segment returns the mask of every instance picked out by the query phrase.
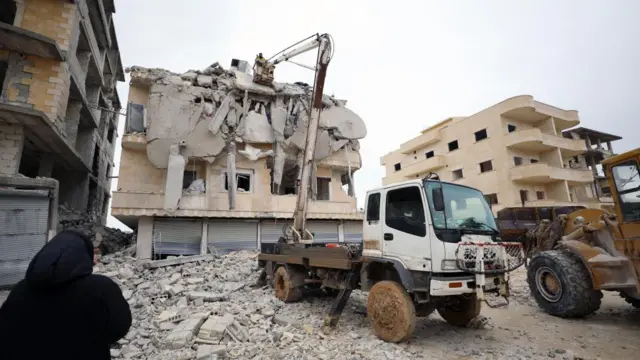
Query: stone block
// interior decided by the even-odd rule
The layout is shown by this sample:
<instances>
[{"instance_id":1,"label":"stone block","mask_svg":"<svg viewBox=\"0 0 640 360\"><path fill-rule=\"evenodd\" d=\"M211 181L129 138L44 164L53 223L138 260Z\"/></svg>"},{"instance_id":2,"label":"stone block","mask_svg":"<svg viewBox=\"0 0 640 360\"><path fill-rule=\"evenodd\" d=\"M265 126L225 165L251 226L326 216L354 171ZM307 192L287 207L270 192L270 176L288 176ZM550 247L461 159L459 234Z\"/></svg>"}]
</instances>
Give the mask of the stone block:
<instances>
[{"instance_id":1,"label":"stone block","mask_svg":"<svg viewBox=\"0 0 640 360\"><path fill-rule=\"evenodd\" d=\"M199 316L182 321L177 327L175 327L167 337L165 341L165 347L171 349L179 349L185 347L189 342L193 340L194 334L199 330L203 323L206 317Z\"/></svg>"},{"instance_id":2,"label":"stone block","mask_svg":"<svg viewBox=\"0 0 640 360\"><path fill-rule=\"evenodd\" d=\"M219 340L223 337L227 327L231 325L234 320L234 316L227 314L223 316L210 316L204 324L202 325L198 334L198 338L206 340Z\"/></svg>"}]
</instances>

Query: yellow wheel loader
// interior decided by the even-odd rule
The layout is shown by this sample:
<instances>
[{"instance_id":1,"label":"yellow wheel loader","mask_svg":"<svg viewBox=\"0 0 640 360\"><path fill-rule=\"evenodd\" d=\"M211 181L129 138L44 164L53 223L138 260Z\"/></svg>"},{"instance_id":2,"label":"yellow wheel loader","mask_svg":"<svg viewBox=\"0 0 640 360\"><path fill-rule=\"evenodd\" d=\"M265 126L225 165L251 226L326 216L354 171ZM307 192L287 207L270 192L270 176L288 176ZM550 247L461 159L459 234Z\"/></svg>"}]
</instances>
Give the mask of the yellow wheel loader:
<instances>
[{"instance_id":1,"label":"yellow wheel loader","mask_svg":"<svg viewBox=\"0 0 640 360\"><path fill-rule=\"evenodd\" d=\"M599 309L602 297L602 290L619 292L625 300L636 308L640 307L640 204L640 148L609 158L602 162L612 193L615 204L615 214L599 209L581 209L565 215L560 215L553 222L546 220L526 234L527 240L533 243L532 255L527 271L527 280L532 294L540 308L552 315L567 318L582 317L593 313Z\"/></svg>"}]
</instances>

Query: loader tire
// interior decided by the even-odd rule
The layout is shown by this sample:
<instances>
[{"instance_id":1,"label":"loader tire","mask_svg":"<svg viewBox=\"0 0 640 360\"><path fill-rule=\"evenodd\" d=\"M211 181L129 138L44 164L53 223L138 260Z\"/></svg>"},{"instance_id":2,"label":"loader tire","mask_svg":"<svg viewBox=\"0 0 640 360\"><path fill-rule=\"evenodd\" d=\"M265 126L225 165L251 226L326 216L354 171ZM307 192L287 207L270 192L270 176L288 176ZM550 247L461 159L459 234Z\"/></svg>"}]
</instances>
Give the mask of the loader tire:
<instances>
[{"instance_id":1,"label":"loader tire","mask_svg":"<svg viewBox=\"0 0 640 360\"><path fill-rule=\"evenodd\" d=\"M634 307L634 308L639 309L640 309L640 299L637 299L629 296L623 292L621 292L620 295L626 302Z\"/></svg>"},{"instance_id":2,"label":"loader tire","mask_svg":"<svg viewBox=\"0 0 640 360\"><path fill-rule=\"evenodd\" d=\"M289 303L299 301L303 296L303 292L301 287L292 287L291 276L285 266L280 266L276 271L274 275L274 282L275 296L280 300L286 303Z\"/></svg>"},{"instance_id":3,"label":"loader tire","mask_svg":"<svg viewBox=\"0 0 640 360\"><path fill-rule=\"evenodd\" d=\"M532 295L541 309L554 316L565 318L580 318L591 314L597 311L601 304L602 292L594 289L588 270L578 256L564 250L551 250L538 253L531 260L527 272L527 281Z\"/></svg>"},{"instance_id":4,"label":"loader tire","mask_svg":"<svg viewBox=\"0 0 640 360\"><path fill-rule=\"evenodd\" d=\"M377 337L384 341L395 343L407 340L412 336L416 323L416 314L415 307L412 300L403 287L395 281L380 281L375 284L369 292L367 304L367 314L374 332Z\"/></svg>"},{"instance_id":5,"label":"loader tire","mask_svg":"<svg viewBox=\"0 0 640 360\"><path fill-rule=\"evenodd\" d=\"M482 302L477 297L475 293L470 296L458 296L457 301L437 309L438 313L445 321L451 325L459 327L464 327L468 325L470 321L479 315L482 307Z\"/></svg>"}]
</instances>

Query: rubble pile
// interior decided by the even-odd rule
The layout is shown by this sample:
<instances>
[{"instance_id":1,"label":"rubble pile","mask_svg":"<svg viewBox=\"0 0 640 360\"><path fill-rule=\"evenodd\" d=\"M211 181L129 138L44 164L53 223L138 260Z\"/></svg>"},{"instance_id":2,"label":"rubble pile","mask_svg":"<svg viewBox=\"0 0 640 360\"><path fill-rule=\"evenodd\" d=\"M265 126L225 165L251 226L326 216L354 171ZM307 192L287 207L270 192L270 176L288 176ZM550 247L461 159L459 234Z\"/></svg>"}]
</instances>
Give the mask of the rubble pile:
<instances>
[{"instance_id":1,"label":"rubble pile","mask_svg":"<svg viewBox=\"0 0 640 360\"><path fill-rule=\"evenodd\" d=\"M220 359L224 358L255 359L401 359L416 358L416 353L402 345L386 343L376 338L371 331L367 319L353 308L361 309L366 302L364 294L357 292L353 295L337 329L327 333L321 331L325 312L330 308L332 299L326 295L310 296L298 304L285 304L275 298L271 286L258 287L254 286L259 276L255 252L234 252L223 256L210 255L184 258L173 258L144 264L122 253L104 255L94 272L111 277L119 284L132 310L133 324L127 336L112 349L112 357L122 359ZM198 261L182 263L191 259Z\"/></svg>"},{"instance_id":2,"label":"rubble pile","mask_svg":"<svg viewBox=\"0 0 640 360\"><path fill-rule=\"evenodd\" d=\"M77 229L88 235L92 240L94 247L99 248L102 254L108 254L117 252L126 249L136 242L136 236L134 232L125 232L118 229L104 226L98 215L92 212L88 213L82 213L69 208L61 204L58 208L58 231L69 229Z\"/></svg>"}]
</instances>

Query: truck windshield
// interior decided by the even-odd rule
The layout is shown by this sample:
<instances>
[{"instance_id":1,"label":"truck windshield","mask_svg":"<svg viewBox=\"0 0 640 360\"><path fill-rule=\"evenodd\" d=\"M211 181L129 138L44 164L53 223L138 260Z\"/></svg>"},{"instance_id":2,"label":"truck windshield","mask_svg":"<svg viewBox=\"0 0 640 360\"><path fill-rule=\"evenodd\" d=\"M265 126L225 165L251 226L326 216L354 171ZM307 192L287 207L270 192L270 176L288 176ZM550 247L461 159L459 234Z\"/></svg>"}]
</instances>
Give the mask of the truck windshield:
<instances>
[{"instance_id":1,"label":"truck windshield","mask_svg":"<svg viewBox=\"0 0 640 360\"><path fill-rule=\"evenodd\" d=\"M492 212L482 193L477 190L463 186L429 180L426 180L424 185L426 191L434 229L454 229L470 233L497 233L497 226ZM441 186L443 188L445 211L435 211L431 194L433 188L438 188Z\"/></svg>"}]
</instances>

